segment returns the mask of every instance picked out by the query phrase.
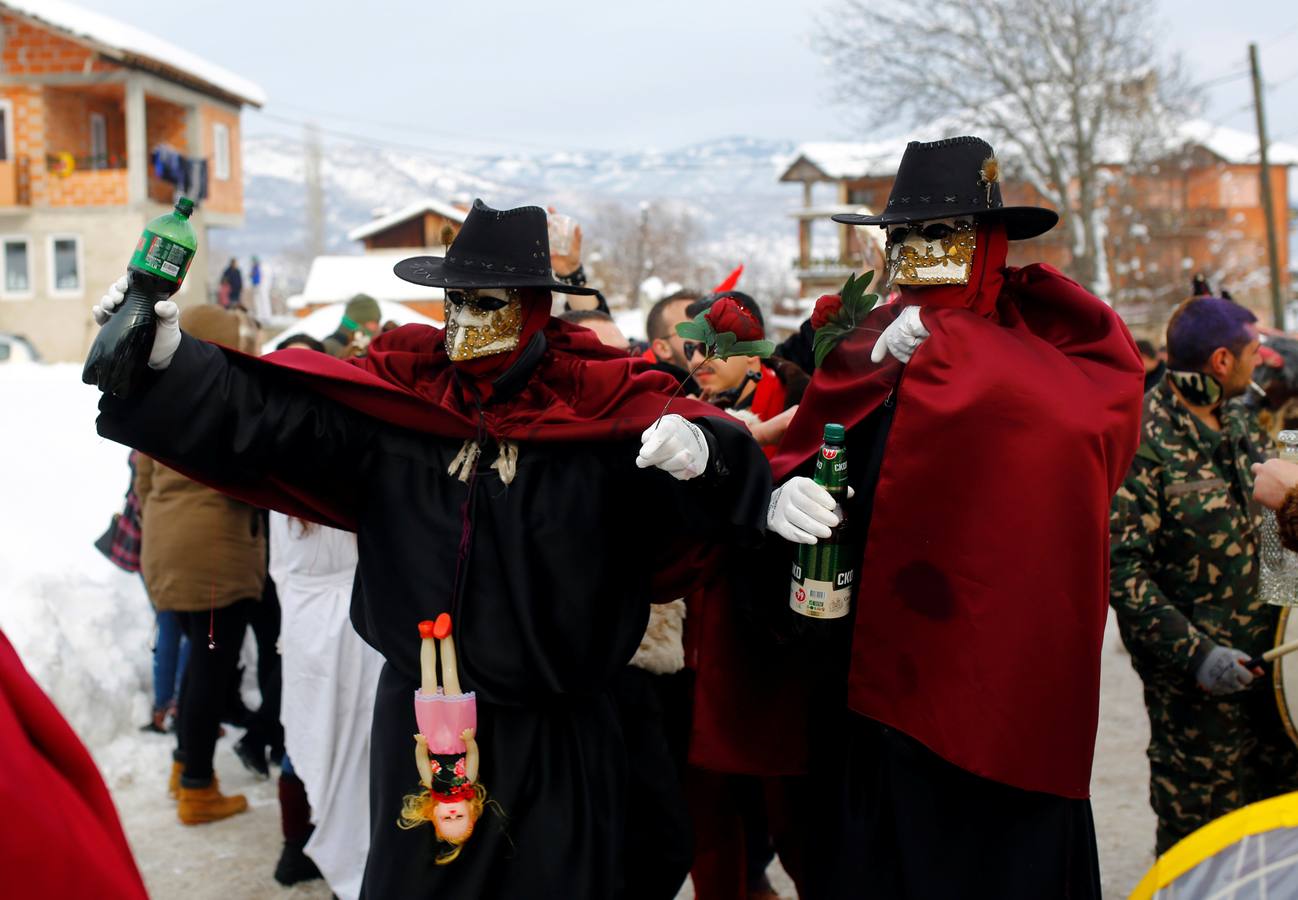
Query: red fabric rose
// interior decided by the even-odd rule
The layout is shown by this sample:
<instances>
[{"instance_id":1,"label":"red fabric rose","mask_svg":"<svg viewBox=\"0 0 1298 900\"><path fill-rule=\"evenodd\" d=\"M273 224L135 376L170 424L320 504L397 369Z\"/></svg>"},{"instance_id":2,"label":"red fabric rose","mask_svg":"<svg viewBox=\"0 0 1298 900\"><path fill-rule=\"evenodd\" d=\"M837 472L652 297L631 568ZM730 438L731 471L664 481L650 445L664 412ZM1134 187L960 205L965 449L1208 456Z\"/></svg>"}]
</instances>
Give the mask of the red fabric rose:
<instances>
[{"instance_id":1,"label":"red fabric rose","mask_svg":"<svg viewBox=\"0 0 1298 900\"><path fill-rule=\"evenodd\" d=\"M819 329L828 324L830 320L838 315L842 309L842 301L840 296L836 294L827 294L820 297L816 302L811 318L812 329Z\"/></svg>"},{"instance_id":2,"label":"red fabric rose","mask_svg":"<svg viewBox=\"0 0 1298 900\"><path fill-rule=\"evenodd\" d=\"M737 341L751 341L764 339L764 330L753 314L732 298L724 297L712 304L705 317L716 333L729 332L734 334Z\"/></svg>"}]
</instances>

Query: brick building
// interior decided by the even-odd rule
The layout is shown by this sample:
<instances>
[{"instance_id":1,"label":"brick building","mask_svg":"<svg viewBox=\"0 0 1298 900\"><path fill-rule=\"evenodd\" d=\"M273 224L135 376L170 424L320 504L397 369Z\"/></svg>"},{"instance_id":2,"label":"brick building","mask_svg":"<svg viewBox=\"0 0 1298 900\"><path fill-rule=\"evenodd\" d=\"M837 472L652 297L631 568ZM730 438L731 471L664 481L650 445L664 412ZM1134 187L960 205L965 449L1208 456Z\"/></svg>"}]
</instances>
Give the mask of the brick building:
<instances>
[{"instance_id":1,"label":"brick building","mask_svg":"<svg viewBox=\"0 0 1298 900\"><path fill-rule=\"evenodd\" d=\"M1270 323L1265 227L1255 136L1194 120L1182 126L1175 150L1134 176L1116 177L1124 168L1116 163L1107 167L1114 176L1108 180L1108 235L1105 242L1111 291L1107 298L1136 332L1157 334L1176 303L1188 295L1193 273L1205 272L1214 288L1225 288ZM791 213L798 222L800 253L795 265L803 299L838 289L849 273L880 266L879 229L859 229L828 222L829 214L883 208L908 138L865 143L814 143L801 145L780 180L803 185L803 207ZM1270 151L1272 189L1278 228L1282 293L1288 297L1289 245L1288 167L1298 164L1298 146L1274 143ZM1066 220L1047 234L1027 242L1010 244L1010 265L1042 261L1067 271L1072 259ZM1004 189L1005 205L1050 205L1033 187L1014 178L1011 159ZM828 205L815 196L819 185L826 185L834 197Z\"/></svg>"},{"instance_id":2,"label":"brick building","mask_svg":"<svg viewBox=\"0 0 1298 900\"><path fill-rule=\"evenodd\" d=\"M122 274L144 223L169 209L180 192L177 182L157 176L150 156L159 149L181 160L206 162L206 194L192 220L199 237L199 254L177 299L182 305L205 301L207 229L243 225L240 116L243 105L262 106L265 97L256 85L142 31L63 2L40 0L0 0L0 331L25 335L49 361L81 359L96 331L88 311L105 287Z\"/></svg>"}]
</instances>

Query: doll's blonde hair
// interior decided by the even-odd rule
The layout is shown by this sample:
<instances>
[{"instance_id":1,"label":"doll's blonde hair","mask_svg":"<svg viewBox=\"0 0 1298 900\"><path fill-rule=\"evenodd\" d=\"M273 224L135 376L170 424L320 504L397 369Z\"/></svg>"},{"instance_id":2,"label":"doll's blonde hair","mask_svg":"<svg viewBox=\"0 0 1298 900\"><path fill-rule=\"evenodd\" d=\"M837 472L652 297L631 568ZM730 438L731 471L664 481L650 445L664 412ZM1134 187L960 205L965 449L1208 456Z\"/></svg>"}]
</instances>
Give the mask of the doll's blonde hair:
<instances>
[{"instance_id":1,"label":"doll's blonde hair","mask_svg":"<svg viewBox=\"0 0 1298 900\"><path fill-rule=\"evenodd\" d=\"M397 823L403 829L412 829L428 823L432 825L439 841L452 847L435 858L436 865L445 865L455 860L461 852L462 844L470 838L487 802L486 790L481 784L473 783L473 796L467 800L470 822L468 833L458 841L452 840L439 832L434 808L442 802L428 790L404 796L401 813Z\"/></svg>"}]
</instances>

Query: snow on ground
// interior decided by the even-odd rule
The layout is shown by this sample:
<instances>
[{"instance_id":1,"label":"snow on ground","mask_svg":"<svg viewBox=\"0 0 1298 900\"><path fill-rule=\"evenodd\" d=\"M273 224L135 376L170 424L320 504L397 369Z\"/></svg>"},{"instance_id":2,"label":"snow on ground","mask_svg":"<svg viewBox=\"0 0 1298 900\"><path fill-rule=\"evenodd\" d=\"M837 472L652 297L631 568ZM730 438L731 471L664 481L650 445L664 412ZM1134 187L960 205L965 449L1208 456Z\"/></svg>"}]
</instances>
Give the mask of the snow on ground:
<instances>
[{"instance_id":1,"label":"snow on ground","mask_svg":"<svg viewBox=\"0 0 1298 900\"><path fill-rule=\"evenodd\" d=\"M113 793L138 862L153 897L198 900L327 898L330 894L320 881L284 890L270 878L281 846L275 782L253 780L229 749L237 730L219 743L216 767L225 791L246 793L251 811L226 821L196 828L181 827L165 791L172 737L138 733L149 709L152 613L138 578L113 568L92 546L122 502L128 476L125 448L99 438L93 428L98 392L80 382L80 365L0 365L0 408L5 416L0 438L0 495L6 515L0 517L0 623L24 662L90 748ZM1148 734L1139 683L1110 626L1103 656L1100 726L1093 789L1105 897L1125 897L1150 864L1155 823L1147 801L1148 770L1143 751ZM785 897L793 892L777 865L771 875ZM693 896L687 886L680 900Z\"/></svg>"}]
</instances>

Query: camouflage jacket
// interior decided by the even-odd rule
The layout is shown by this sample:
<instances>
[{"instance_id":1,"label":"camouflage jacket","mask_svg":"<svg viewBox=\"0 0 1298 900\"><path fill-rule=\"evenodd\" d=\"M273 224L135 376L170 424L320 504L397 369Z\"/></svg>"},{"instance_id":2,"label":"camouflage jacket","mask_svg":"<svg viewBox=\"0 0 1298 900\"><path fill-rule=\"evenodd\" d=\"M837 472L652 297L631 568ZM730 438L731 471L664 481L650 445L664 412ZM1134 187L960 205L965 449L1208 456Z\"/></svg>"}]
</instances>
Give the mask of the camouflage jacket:
<instances>
[{"instance_id":1,"label":"camouflage jacket","mask_svg":"<svg viewBox=\"0 0 1298 900\"><path fill-rule=\"evenodd\" d=\"M1222 432L1215 432L1195 418L1165 380L1147 392L1142 423L1142 439L1130 471L1114 499L1111 512L1110 602L1116 612L1121 635L1141 676L1185 685L1214 644L1234 647L1253 655L1273 645L1278 610L1258 599L1258 537L1262 516L1252 498L1251 463L1265 456L1273 443L1248 411L1234 401L1221 411Z\"/></svg>"}]
</instances>

